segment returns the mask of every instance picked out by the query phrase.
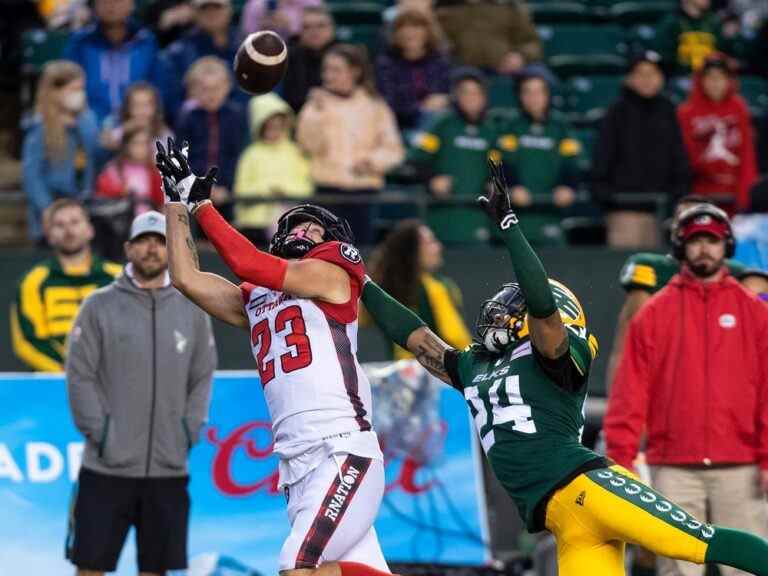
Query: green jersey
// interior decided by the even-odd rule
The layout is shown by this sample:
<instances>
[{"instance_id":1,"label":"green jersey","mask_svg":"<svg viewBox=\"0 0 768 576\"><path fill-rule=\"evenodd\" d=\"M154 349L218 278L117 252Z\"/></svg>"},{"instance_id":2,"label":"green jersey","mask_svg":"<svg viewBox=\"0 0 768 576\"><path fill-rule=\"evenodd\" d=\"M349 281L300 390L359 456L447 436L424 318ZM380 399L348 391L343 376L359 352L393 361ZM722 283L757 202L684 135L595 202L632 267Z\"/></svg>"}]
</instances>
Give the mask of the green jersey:
<instances>
[{"instance_id":1,"label":"green jersey","mask_svg":"<svg viewBox=\"0 0 768 576\"><path fill-rule=\"evenodd\" d=\"M672 256L652 253L637 253L629 257L624 265L620 274L620 282L625 291L642 290L654 294L666 285L674 275L680 271L680 262ZM730 272L735 278L739 279L748 272L748 268L736 260L727 260L726 264Z\"/></svg>"},{"instance_id":2,"label":"green jersey","mask_svg":"<svg viewBox=\"0 0 768 576\"><path fill-rule=\"evenodd\" d=\"M453 386L463 393L468 404L484 450L495 474L515 503L530 532L543 531L546 505L551 494L583 472L608 465L606 460L581 444L588 376L591 364L597 353L597 341L588 333L581 308L573 294L555 291L556 301L566 324L570 346L569 352L554 361L538 354L528 338L502 355L492 355L476 344L463 352L451 351L446 356L446 367Z\"/></svg>"}]
</instances>

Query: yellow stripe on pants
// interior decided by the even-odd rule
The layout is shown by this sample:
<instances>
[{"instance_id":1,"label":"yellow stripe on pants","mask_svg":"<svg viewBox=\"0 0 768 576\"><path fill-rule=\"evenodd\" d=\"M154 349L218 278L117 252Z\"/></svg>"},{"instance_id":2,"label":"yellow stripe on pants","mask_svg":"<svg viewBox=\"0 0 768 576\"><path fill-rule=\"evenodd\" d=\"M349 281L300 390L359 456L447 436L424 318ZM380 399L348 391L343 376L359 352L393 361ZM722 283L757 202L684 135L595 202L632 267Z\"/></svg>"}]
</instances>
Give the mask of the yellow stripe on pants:
<instances>
[{"instance_id":1,"label":"yellow stripe on pants","mask_svg":"<svg viewBox=\"0 0 768 576\"><path fill-rule=\"evenodd\" d=\"M705 535L709 528L667 501L664 497L636 479L630 472L619 466L611 466L612 477L621 487L628 482L626 490L610 490L587 475L602 472L605 476L607 469L581 474L551 497L546 510L546 527L554 535L557 542L559 576L624 576L624 543L637 544L657 554L703 564L707 547L706 536L695 537L691 528L698 526ZM642 504L640 496L647 496L652 504ZM659 513L652 512L655 505Z\"/></svg>"}]
</instances>

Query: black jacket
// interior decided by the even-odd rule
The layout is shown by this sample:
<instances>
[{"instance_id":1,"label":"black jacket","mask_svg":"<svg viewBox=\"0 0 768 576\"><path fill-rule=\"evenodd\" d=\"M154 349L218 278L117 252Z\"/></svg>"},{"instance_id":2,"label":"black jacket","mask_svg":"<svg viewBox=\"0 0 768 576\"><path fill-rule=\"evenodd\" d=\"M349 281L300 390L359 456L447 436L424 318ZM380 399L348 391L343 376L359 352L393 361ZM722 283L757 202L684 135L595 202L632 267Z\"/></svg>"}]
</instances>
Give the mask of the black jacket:
<instances>
[{"instance_id":1,"label":"black jacket","mask_svg":"<svg viewBox=\"0 0 768 576\"><path fill-rule=\"evenodd\" d=\"M640 193L663 192L672 198L684 195L688 192L690 180L690 169L674 105L662 94L648 100L625 86L620 97L609 109L602 123L593 158L593 193L596 199L609 208L618 208L611 200L614 193ZM631 206L624 204L623 208L631 209L652 210L653 206Z\"/></svg>"},{"instance_id":2,"label":"black jacket","mask_svg":"<svg viewBox=\"0 0 768 576\"><path fill-rule=\"evenodd\" d=\"M284 78L282 94L284 99L297 114L305 102L311 88L320 86L321 82L322 61L325 53L333 42L320 51L312 50L299 44L295 44L289 48L289 64Z\"/></svg>"}]
</instances>

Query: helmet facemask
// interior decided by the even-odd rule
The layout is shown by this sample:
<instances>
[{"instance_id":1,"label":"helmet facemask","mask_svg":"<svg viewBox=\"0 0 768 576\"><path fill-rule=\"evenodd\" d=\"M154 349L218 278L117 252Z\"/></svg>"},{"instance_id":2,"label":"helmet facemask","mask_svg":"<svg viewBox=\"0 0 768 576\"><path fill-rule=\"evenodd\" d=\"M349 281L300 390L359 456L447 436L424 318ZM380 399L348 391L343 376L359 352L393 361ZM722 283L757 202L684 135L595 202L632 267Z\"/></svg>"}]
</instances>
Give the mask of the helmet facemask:
<instances>
[{"instance_id":1,"label":"helmet facemask","mask_svg":"<svg viewBox=\"0 0 768 576\"><path fill-rule=\"evenodd\" d=\"M475 340L491 353L498 354L502 353L511 346L515 346L528 335L524 331L526 324L527 307L518 283L503 284L502 290L483 304L476 325ZM509 320L505 322L499 322L508 316Z\"/></svg>"}]
</instances>

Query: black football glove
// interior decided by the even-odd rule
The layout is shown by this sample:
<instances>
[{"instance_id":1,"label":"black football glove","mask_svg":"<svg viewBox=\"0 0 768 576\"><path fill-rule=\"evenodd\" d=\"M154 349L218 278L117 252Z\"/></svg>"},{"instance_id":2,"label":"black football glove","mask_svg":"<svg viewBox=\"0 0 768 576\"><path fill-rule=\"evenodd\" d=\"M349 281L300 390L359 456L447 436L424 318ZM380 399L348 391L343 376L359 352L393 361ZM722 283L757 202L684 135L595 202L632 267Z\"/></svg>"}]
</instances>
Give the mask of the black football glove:
<instances>
[{"instance_id":1,"label":"black football glove","mask_svg":"<svg viewBox=\"0 0 768 576\"><path fill-rule=\"evenodd\" d=\"M477 201L480 206L486 213L491 220L498 224L501 229L505 230L518 223L518 219L513 209L509 189L504 174L503 163L489 159L488 164L490 173L489 184L490 189L486 196L482 196L478 197Z\"/></svg>"},{"instance_id":2,"label":"black football glove","mask_svg":"<svg viewBox=\"0 0 768 576\"><path fill-rule=\"evenodd\" d=\"M166 201L181 202L190 210L194 210L199 203L210 199L211 191L216 182L216 176L219 169L215 166L211 167L203 178L199 177L192 173L187 157L188 142L183 142L180 147L170 136L167 142L167 151L163 146L161 142L157 142L156 165L158 170L163 178L163 186L166 192Z\"/></svg>"}]
</instances>

